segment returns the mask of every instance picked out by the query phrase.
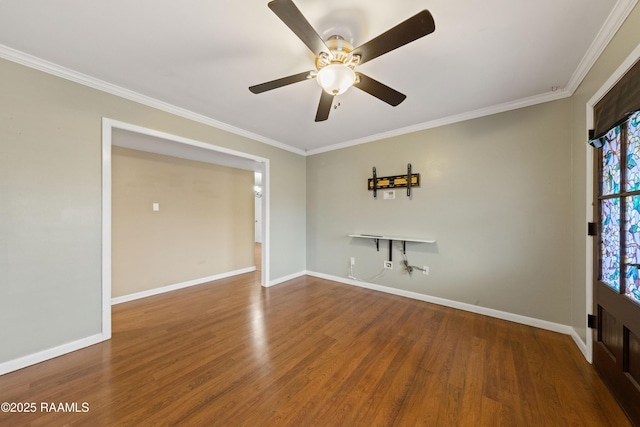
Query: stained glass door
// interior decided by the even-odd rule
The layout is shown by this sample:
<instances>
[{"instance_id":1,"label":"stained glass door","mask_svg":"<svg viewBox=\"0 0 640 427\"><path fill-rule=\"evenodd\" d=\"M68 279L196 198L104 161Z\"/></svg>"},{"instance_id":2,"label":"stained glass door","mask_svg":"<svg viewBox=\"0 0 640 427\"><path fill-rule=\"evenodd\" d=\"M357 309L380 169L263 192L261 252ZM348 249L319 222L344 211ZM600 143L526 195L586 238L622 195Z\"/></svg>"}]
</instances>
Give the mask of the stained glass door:
<instances>
[{"instance_id":1,"label":"stained glass door","mask_svg":"<svg viewBox=\"0 0 640 427\"><path fill-rule=\"evenodd\" d=\"M603 138L604 145L598 151L596 180L597 202L594 207L599 223L599 245L596 244L594 290L594 311L598 322L594 333L594 365L634 423L640 426L640 112L632 115L628 120L612 129Z\"/></svg>"}]
</instances>

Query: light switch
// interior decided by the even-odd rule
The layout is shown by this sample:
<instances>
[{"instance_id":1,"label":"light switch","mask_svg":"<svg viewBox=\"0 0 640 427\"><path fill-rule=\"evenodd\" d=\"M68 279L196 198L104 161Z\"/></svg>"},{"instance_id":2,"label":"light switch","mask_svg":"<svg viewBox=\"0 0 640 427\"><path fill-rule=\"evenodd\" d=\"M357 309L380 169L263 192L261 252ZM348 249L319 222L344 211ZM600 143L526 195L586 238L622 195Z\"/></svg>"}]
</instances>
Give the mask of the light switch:
<instances>
[{"instance_id":1,"label":"light switch","mask_svg":"<svg viewBox=\"0 0 640 427\"><path fill-rule=\"evenodd\" d=\"M159 211L159 203L153 203L153 211Z\"/></svg>"}]
</instances>

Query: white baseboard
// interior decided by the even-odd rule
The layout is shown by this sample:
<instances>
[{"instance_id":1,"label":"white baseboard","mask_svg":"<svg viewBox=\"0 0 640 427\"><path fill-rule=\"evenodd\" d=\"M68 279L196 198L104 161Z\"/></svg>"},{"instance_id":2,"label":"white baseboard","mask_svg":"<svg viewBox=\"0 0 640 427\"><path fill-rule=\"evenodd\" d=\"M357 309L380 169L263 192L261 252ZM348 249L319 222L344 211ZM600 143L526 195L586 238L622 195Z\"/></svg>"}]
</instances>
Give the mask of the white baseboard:
<instances>
[{"instance_id":1,"label":"white baseboard","mask_svg":"<svg viewBox=\"0 0 640 427\"><path fill-rule=\"evenodd\" d=\"M590 364L591 362L590 357L588 354L587 349L587 345L582 339L574 328L571 328L571 330L570 334L573 340L582 353L585 358Z\"/></svg>"},{"instance_id":2,"label":"white baseboard","mask_svg":"<svg viewBox=\"0 0 640 427\"><path fill-rule=\"evenodd\" d=\"M139 299L172 291L202 284L217 280L255 271L257 267L254 266L228 272L206 277L187 281L175 284L152 289L118 297L112 298L111 304L114 305Z\"/></svg>"},{"instance_id":3,"label":"white baseboard","mask_svg":"<svg viewBox=\"0 0 640 427\"><path fill-rule=\"evenodd\" d=\"M47 360L52 359L77 350L90 346L109 339L109 336L101 334L98 334L42 351L5 362L0 363L0 376Z\"/></svg>"},{"instance_id":4,"label":"white baseboard","mask_svg":"<svg viewBox=\"0 0 640 427\"><path fill-rule=\"evenodd\" d=\"M474 305L418 293L360 281L310 271L305 274L316 277L387 293L401 296L423 301L475 313L522 324L573 336L574 331L570 326L506 312Z\"/></svg>"},{"instance_id":5,"label":"white baseboard","mask_svg":"<svg viewBox=\"0 0 640 427\"><path fill-rule=\"evenodd\" d=\"M269 286L273 286L306 275L405 297L471 312L565 334L570 335L586 359L591 362L586 345L575 330L569 326L474 305L384 286L310 271L302 271L270 281ZM6 362L0 363L0 375L24 368L98 343L110 338L102 334L98 334L66 344ZM117 304L204 283L249 272L255 271L255 267L248 268L200 279L194 280L112 299L112 304Z\"/></svg>"},{"instance_id":6,"label":"white baseboard","mask_svg":"<svg viewBox=\"0 0 640 427\"><path fill-rule=\"evenodd\" d=\"M274 286L281 283L306 275L308 273L305 271L299 271L301 272L294 273L290 275L285 276L269 281L268 285L264 287L269 287Z\"/></svg>"},{"instance_id":7,"label":"white baseboard","mask_svg":"<svg viewBox=\"0 0 640 427\"><path fill-rule=\"evenodd\" d=\"M98 343L109 339L110 336L103 334L98 334L56 347L5 362L0 363L0 375L4 374L36 364ZM257 267L253 266L247 268L198 279L141 292L111 299L112 305L134 300L171 291L201 284L224 278L255 271Z\"/></svg>"}]
</instances>

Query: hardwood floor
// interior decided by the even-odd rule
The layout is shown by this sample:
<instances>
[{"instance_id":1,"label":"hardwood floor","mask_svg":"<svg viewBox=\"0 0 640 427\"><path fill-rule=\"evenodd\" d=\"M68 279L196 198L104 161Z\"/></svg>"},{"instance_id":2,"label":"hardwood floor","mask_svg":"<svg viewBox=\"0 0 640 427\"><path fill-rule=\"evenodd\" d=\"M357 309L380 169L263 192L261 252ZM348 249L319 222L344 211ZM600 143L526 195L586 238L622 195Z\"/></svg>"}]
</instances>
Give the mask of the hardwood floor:
<instances>
[{"instance_id":1,"label":"hardwood floor","mask_svg":"<svg viewBox=\"0 0 640 427\"><path fill-rule=\"evenodd\" d=\"M0 413L0 426L60 426L67 425L114 426L414 426L626 426L630 425L605 386L568 336L427 303L305 276L268 289L259 287L259 273L253 273L113 306L113 339L106 342L0 377L0 402L37 403L37 413ZM77 403L80 413L41 412L41 403ZM88 412L81 412L83 401L88 404Z\"/></svg>"}]
</instances>

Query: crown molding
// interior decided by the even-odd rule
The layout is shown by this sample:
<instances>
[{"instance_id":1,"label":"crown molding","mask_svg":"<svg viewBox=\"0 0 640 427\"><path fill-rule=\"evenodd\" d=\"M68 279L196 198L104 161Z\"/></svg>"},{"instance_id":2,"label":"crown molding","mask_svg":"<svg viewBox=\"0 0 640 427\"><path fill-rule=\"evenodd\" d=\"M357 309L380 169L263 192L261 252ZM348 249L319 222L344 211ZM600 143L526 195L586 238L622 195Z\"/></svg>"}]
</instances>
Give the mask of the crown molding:
<instances>
[{"instance_id":1,"label":"crown molding","mask_svg":"<svg viewBox=\"0 0 640 427\"><path fill-rule=\"evenodd\" d=\"M234 134L304 156L306 151L265 137L191 111L110 83L42 59L15 49L0 44L0 57L13 62L89 87L163 111Z\"/></svg>"},{"instance_id":2,"label":"crown molding","mask_svg":"<svg viewBox=\"0 0 640 427\"><path fill-rule=\"evenodd\" d=\"M376 141L443 126L509 111L534 105L565 98L572 95L565 89L560 89L553 92L549 92L541 95L532 96L514 101L487 107L456 115L433 120L427 122L369 136L307 151L305 155L313 155Z\"/></svg>"},{"instance_id":3,"label":"crown molding","mask_svg":"<svg viewBox=\"0 0 640 427\"><path fill-rule=\"evenodd\" d=\"M308 156L345 148L380 140L487 116L572 96L575 91L624 22L629 14L637 4L638 0L618 0L612 11L568 82L566 87L562 89L468 112L438 119L386 132L376 134L315 149L304 150L228 124L121 87L75 71L0 44L0 57L104 92L108 93L231 133L303 156Z\"/></svg>"},{"instance_id":4,"label":"crown molding","mask_svg":"<svg viewBox=\"0 0 640 427\"><path fill-rule=\"evenodd\" d=\"M570 79L565 89L572 95L591 69L604 50L611 41L626 19L636 5L639 0L619 0L616 4L598 33L596 37Z\"/></svg>"},{"instance_id":5,"label":"crown molding","mask_svg":"<svg viewBox=\"0 0 640 427\"><path fill-rule=\"evenodd\" d=\"M144 95L42 59L4 45L0 44L0 57L19 64L120 97L188 119L285 150L303 156L307 156L358 145L382 139L388 138L477 118L566 97L572 95L566 93L565 89L498 105L484 108L415 125L315 149L307 150L300 149L230 125L205 116ZM639 0L621 0L635 3Z\"/></svg>"},{"instance_id":6,"label":"crown molding","mask_svg":"<svg viewBox=\"0 0 640 427\"><path fill-rule=\"evenodd\" d=\"M618 0L608 17L570 79L565 88L556 91L521 99L515 101L488 107L411 126L387 132L377 134L316 149L307 150L305 155L313 155L358 145L382 139L395 137L406 134L482 117L572 96L576 90L636 5L639 0Z\"/></svg>"}]
</instances>

